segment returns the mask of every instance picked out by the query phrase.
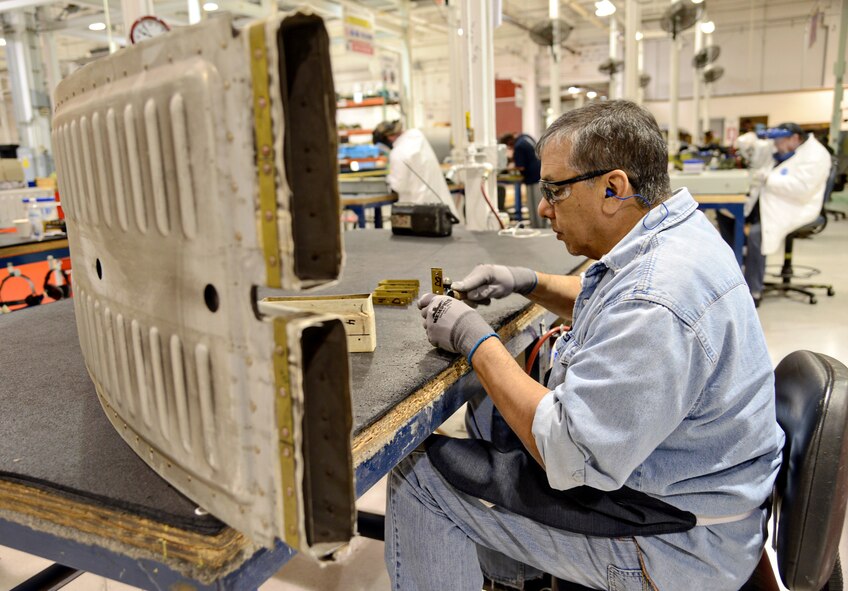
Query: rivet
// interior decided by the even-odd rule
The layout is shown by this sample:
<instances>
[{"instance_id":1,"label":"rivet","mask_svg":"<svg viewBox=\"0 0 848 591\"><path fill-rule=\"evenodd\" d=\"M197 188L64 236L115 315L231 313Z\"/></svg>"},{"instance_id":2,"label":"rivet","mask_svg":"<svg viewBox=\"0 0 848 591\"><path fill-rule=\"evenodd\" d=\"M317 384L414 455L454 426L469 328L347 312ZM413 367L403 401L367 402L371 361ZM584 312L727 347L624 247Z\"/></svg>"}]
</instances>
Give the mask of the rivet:
<instances>
[{"instance_id":1,"label":"rivet","mask_svg":"<svg viewBox=\"0 0 848 591\"><path fill-rule=\"evenodd\" d=\"M270 154L271 150L270 146L266 145L263 145L261 149L262 153L264 156L268 156Z\"/></svg>"},{"instance_id":2,"label":"rivet","mask_svg":"<svg viewBox=\"0 0 848 591\"><path fill-rule=\"evenodd\" d=\"M291 453L290 449L287 447L286 446L283 450L283 455L286 457L290 457Z\"/></svg>"},{"instance_id":3,"label":"rivet","mask_svg":"<svg viewBox=\"0 0 848 591\"><path fill-rule=\"evenodd\" d=\"M284 354L284 350L282 346L281 345L277 345L275 349L275 354L279 356L281 356Z\"/></svg>"},{"instance_id":4,"label":"rivet","mask_svg":"<svg viewBox=\"0 0 848 591\"><path fill-rule=\"evenodd\" d=\"M265 98L264 97L260 97L258 100L258 103L259 107L263 108L266 106L267 102Z\"/></svg>"},{"instance_id":5,"label":"rivet","mask_svg":"<svg viewBox=\"0 0 848 591\"><path fill-rule=\"evenodd\" d=\"M283 398L287 397L287 393L286 389L281 387L278 391L279 396Z\"/></svg>"},{"instance_id":6,"label":"rivet","mask_svg":"<svg viewBox=\"0 0 848 591\"><path fill-rule=\"evenodd\" d=\"M268 174L270 174L272 169L270 164L267 163L263 165L262 169L263 173Z\"/></svg>"},{"instance_id":7,"label":"rivet","mask_svg":"<svg viewBox=\"0 0 848 591\"><path fill-rule=\"evenodd\" d=\"M261 60L263 56L263 53L261 49L256 49L254 52L254 58L258 60Z\"/></svg>"},{"instance_id":8,"label":"rivet","mask_svg":"<svg viewBox=\"0 0 848 591\"><path fill-rule=\"evenodd\" d=\"M289 429L285 427L283 427L281 431L281 434L282 436L287 438L289 435Z\"/></svg>"},{"instance_id":9,"label":"rivet","mask_svg":"<svg viewBox=\"0 0 848 591\"><path fill-rule=\"evenodd\" d=\"M266 211L265 213L265 217L266 221L272 221L274 216L272 211Z\"/></svg>"},{"instance_id":10,"label":"rivet","mask_svg":"<svg viewBox=\"0 0 848 591\"><path fill-rule=\"evenodd\" d=\"M274 266L277 264L277 260L276 256L272 255L269 258L269 264L273 266Z\"/></svg>"},{"instance_id":11,"label":"rivet","mask_svg":"<svg viewBox=\"0 0 848 591\"><path fill-rule=\"evenodd\" d=\"M289 532L293 534L297 533L296 532L296 526L293 524L289 526Z\"/></svg>"},{"instance_id":12,"label":"rivet","mask_svg":"<svg viewBox=\"0 0 848 591\"><path fill-rule=\"evenodd\" d=\"M292 497L294 492L292 487L287 487L286 490L286 494L287 496Z\"/></svg>"}]
</instances>

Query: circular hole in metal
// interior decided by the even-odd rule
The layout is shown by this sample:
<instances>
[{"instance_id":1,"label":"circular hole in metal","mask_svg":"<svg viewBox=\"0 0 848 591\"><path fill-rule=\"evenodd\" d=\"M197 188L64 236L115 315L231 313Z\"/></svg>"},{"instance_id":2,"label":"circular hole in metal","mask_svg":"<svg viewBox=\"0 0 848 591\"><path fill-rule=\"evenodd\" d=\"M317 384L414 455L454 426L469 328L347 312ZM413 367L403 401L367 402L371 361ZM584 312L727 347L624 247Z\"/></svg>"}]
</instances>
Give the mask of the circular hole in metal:
<instances>
[{"instance_id":1,"label":"circular hole in metal","mask_svg":"<svg viewBox=\"0 0 848 591\"><path fill-rule=\"evenodd\" d=\"M208 309L213 313L217 311L219 307L219 297L216 288L211 284L207 284L204 290L204 300Z\"/></svg>"},{"instance_id":2,"label":"circular hole in metal","mask_svg":"<svg viewBox=\"0 0 848 591\"><path fill-rule=\"evenodd\" d=\"M98 259L96 259L96 271L98 278L102 280L103 275L101 262L98 257Z\"/></svg>"}]
</instances>

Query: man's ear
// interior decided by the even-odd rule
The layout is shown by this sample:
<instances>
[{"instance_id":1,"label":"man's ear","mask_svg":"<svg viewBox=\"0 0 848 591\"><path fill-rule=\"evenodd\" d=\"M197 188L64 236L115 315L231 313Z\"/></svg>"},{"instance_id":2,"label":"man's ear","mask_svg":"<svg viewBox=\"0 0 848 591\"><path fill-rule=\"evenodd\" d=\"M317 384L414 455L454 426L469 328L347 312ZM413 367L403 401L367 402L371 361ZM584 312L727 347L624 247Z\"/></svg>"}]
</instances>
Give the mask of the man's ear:
<instances>
[{"instance_id":1,"label":"man's ear","mask_svg":"<svg viewBox=\"0 0 848 591\"><path fill-rule=\"evenodd\" d=\"M627 175L624 171L618 169L611 172L607 178L607 183L606 188L612 191L614 196L623 197L628 195L628 189L630 186Z\"/></svg>"}]
</instances>

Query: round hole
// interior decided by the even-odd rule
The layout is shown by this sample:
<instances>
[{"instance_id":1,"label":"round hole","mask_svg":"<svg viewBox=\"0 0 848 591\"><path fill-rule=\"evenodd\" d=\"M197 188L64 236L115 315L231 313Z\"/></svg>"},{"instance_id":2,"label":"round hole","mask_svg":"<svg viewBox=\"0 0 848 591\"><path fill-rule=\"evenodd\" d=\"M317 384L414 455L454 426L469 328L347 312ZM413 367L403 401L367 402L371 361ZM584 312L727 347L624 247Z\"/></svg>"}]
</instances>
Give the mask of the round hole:
<instances>
[{"instance_id":1,"label":"round hole","mask_svg":"<svg viewBox=\"0 0 848 591\"><path fill-rule=\"evenodd\" d=\"M204 290L204 300L206 304L208 309L212 312L216 312L219 307L219 297L216 289L212 284L207 284Z\"/></svg>"},{"instance_id":2,"label":"round hole","mask_svg":"<svg viewBox=\"0 0 848 591\"><path fill-rule=\"evenodd\" d=\"M98 278L102 280L103 275L101 262L98 257L98 259L96 259L96 271Z\"/></svg>"}]
</instances>

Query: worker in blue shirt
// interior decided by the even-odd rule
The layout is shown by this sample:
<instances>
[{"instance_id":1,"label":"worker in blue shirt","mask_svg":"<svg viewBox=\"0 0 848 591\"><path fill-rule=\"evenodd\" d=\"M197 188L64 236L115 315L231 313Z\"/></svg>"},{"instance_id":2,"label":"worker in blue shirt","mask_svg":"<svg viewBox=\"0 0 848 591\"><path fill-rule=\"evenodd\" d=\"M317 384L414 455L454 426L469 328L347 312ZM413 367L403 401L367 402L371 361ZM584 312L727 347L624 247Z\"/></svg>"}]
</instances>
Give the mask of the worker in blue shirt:
<instances>
[{"instance_id":1,"label":"worker in blue shirt","mask_svg":"<svg viewBox=\"0 0 848 591\"><path fill-rule=\"evenodd\" d=\"M481 265L451 287L475 301L520 295L571 321L571 329L555 343L551 372L544 386L525 374L477 311L455 298L425 294L419 302L428 339L436 346L466 356L493 404L511 430L511 440L456 439L434 436L399 464L389 476L385 559L394 588L408 590L479 590L485 576L515 589L544 572L595 589L640 590L738 590L758 564L765 542L766 504L779 469L784 435L776 421L772 366L754 306L736 259L686 189L670 190L665 142L652 114L630 101L605 101L570 111L553 123L538 142L544 200L538 208L569 252L594 261L581 277L547 274L520 267ZM495 439L483 420L478 435Z\"/></svg>"},{"instance_id":2,"label":"worker in blue shirt","mask_svg":"<svg viewBox=\"0 0 848 591\"><path fill-rule=\"evenodd\" d=\"M515 135L510 132L500 137L499 142L506 145L508 149L512 151L512 161L515 168L520 171L525 189L526 203L529 211L531 226L535 228L546 228L546 220L539 214L538 207L541 200L541 195L539 183L541 163L536 153L536 142L532 137L526 134Z\"/></svg>"}]
</instances>

